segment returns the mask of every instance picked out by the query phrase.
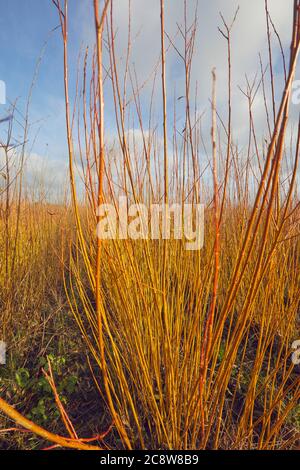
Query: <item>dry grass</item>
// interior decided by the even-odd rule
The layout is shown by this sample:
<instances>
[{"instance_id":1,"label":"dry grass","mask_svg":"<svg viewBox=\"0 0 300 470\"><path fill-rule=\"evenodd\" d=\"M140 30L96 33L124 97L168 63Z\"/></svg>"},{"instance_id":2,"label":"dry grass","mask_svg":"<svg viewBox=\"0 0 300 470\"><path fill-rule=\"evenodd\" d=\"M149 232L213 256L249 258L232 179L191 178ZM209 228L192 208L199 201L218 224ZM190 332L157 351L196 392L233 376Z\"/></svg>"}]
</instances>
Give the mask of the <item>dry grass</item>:
<instances>
[{"instance_id":1,"label":"dry grass","mask_svg":"<svg viewBox=\"0 0 300 470\"><path fill-rule=\"evenodd\" d=\"M186 130L184 136L176 127L176 118L170 137L172 114L167 113L163 0L161 0L162 61L158 63L156 72L161 73L163 129L147 128L140 108L141 90L131 76L128 63L122 77L118 69L114 40L113 9L114 2L106 1L102 11L94 0L97 46L91 59L85 56L76 105L73 112L68 96L68 26L67 3L53 2L58 10L63 37L67 130L73 217L64 207L34 206L25 202L5 215L0 226L4 246L1 252L1 293L4 316L2 336L8 340L13 332L24 331L20 323L27 321L32 333L40 320L38 310L50 291L56 292L63 281L65 299L75 319L89 356L85 367L91 371L95 389L105 403L105 411L99 406L98 418L105 431L112 423L112 432L98 440L101 448L107 444L116 448L183 449L295 449L299 444L299 402L300 392L299 369L291 362L292 342L299 337L300 252L297 177L300 126L290 143L287 138L291 92L299 48L299 1L295 1L291 55L280 106L275 114L275 124L264 148L259 148L252 113L252 94L254 87L249 86L249 144L258 159L257 171L253 169L250 154L241 157L232 139L231 108L231 27L224 22L224 34L228 44L228 124L219 120L215 90L218 77L212 73L211 144L207 144L208 170L204 172L201 125L191 112L190 76L197 19L185 29L183 62L186 80ZM206 204L205 245L201 251L186 252L183 240L98 240L95 233L100 217L95 210L102 201L117 204L119 195L126 195L128 203L189 202ZM52 434L17 412L4 400L0 400L0 409L21 425L47 440L64 447L87 448L97 447L78 438L75 414L73 424L60 400L50 368L47 375L69 438L64 437L54 428ZM104 85L111 88L115 104L118 149L111 150L105 145L104 124ZM142 149L132 145L132 136L126 126L129 113L135 113L143 140ZM104 25L106 29L110 74L104 79L102 69L102 50ZM81 168L85 191L84 203L80 202L76 182L77 163ZM128 80L133 93L130 99L121 90ZM11 243L18 218L19 226L16 245ZM290 171L287 179L282 169L283 162L288 162ZM263 73L257 86L261 93L266 77ZM78 159L74 150L76 138L80 142ZM77 113L79 134L74 130ZM35 313L28 316L33 303Z\"/></svg>"}]
</instances>

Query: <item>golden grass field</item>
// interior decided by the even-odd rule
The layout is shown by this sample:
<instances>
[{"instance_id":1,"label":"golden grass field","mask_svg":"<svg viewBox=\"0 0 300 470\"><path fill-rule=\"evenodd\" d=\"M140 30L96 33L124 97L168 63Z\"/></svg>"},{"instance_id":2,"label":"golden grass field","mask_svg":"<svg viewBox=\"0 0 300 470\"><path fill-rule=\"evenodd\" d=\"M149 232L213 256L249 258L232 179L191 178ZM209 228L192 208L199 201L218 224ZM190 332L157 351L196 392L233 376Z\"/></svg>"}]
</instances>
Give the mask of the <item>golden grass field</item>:
<instances>
[{"instance_id":1,"label":"golden grass field","mask_svg":"<svg viewBox=\"0 0 300 470\"><path fill-rule=\"evenodd\" d=\"M271 103L265 102L266 119L269 124L269 135L261 135L252 117L253 93L262 92L270 76L264 73L248 88L249 110L249 147L242 155L232 137L231 106L231 25L224 24L228 55L228 109L222 121L218 113L218 73L212 70L210 111L206 117L211 129L210 140L206 142L207 169L199 156L202 143L201 124L192 111L193 98L189 85L196 21L185 30L184 72L186 82L185 133L176 128L176 120L168 108L165 69L167 41L164 33L164 4L161 0L161 58L155 72L161 93L163 123L160 128L143 118L140 99L142 89L132 80L132 98L125 97L114 43L112 2L99 3L94 0L96 47L94 53L86 52L78 71L79 79L77 101L69 100L67 1L55 2L62 34L69 170L69 196L59 204L32 199L20 172L12 176L9 167L9 144L3 149L7 158L0 195L0 281L1 339L7 343L7 362L0 367L0 449L74 448L79 449L231 449L288 450L300 448L300 366L293 362L293 342L300 339L300 262L299 157L300 125L289 131L292 90L300 44L299 1L294 1L294 23L291 27L291 49L286 61L286 80L273 124ZM184 240L101 240L96 237L97 207L103 202L115 204L120 196L126 196L128 203L201 203L205 205L204 245L201 250L186 251ZM110 86L114 100L118 147L108 145L105 132L105 86ZM138 117L142 146L133 145L126 116L133 110ZM109 67L109 78L103 72L103 34Z\"/></svg>"}]
</instances>

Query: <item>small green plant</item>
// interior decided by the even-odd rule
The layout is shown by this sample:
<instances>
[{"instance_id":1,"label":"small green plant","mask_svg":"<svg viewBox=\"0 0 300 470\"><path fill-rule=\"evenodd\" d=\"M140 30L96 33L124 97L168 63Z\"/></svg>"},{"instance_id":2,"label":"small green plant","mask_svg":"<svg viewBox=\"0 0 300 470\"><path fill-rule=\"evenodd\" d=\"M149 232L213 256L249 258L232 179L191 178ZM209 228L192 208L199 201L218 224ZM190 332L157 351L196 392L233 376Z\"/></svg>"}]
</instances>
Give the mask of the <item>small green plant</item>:
<instances>
[{"instance_id":1,"label":"small green plant","mask_svg":"<svg viewBox=\"0 0 300 470\"><path fill-rule=\"evenodd\" d=\"M75 374L70 374L64 357L50 354L45 357L41 357L38 362L39 371L37 376L25 368L21 368L16 371L15 376L16 384L24 393L32 396L35 404L27 414L28 419L34 419L40 423L44 423L51 419L55 419L59 418L60 414L57 408L54 395L50 385L44 373L49 371L49 363L55 380L57 390L60 400L63 405L67 405L68 399L75 391L78 382L78 378Z\"/></svg>"},{"instance_id":2,"label":"small green plant","mask_svg":"<svg viewBox=\"0 0 300 470\"><path fill-rule=\"evenodd\" d=\"M17 384L20 388L25 389L26 389L28 385L30 382L30 374L28 370L29 369L21 368L19 369L18 369L15 375Z\"/></svg>"}]
</instances>

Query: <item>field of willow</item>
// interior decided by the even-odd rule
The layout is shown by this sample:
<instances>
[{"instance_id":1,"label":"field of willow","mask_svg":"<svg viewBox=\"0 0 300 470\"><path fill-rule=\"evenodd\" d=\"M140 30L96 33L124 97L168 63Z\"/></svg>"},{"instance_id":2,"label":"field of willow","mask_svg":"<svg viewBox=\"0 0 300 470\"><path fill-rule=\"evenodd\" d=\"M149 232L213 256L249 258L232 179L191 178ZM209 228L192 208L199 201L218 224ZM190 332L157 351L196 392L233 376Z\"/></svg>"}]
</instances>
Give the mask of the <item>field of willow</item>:
<instances>
[{"instance_id":1,"label":"field of willow","mask_svg":"<svg viewBox=\"0 0 300 470\"><path fill-rule=\"evenodd\" d=\"M257 49L257 67L252 78L245 75L239 89L235 86L235 47L244 39L235 33L243 3L228 17L220 13L214 27L222 47L225 70L219 73L219 55L211 51L213 67L203 71L194 59L198 31L205 21L201 9L204 3L179 0L181 16L170 32L165 26L173 7L168 0L155 0L159 35L156 63L146 81L140 81L135 68L134 44L140 37L131 33L134 11L129 0L126 33L119 37L115 21L118 0L86 0L91 12L89 28L93 47L82 44L74 54L71 32L79 25L73 25L70 11L77 7L72 0L49 0L57 22L54 33L59 39L59 65L55 73L61 76L63 109L66 179L56 200L47 196L45 177L28 179L26 167L31 158L31 103L43 58L39 57L24 110L20 113L17 102L9 103L9 119L1 123L0 168L0 338L3 348L0 369L0 450L32 450L36 449L119 450L154 449L168 450L295 450L300 446L300 228L299 165L300 126L297 90L297 63L300 45L300 0L287 2L283 8L290 8L289 47L284 46L266 0L259 1L264 15L264 55ZM185 237L133 238L120 237L103 239L97 235L101 204L110 204L118 210L119 199L148 208L153 204L204 205L204 242L201 249L187 250ZM240 126L246 129L244 142L238 139L239 130L233 116L241 102L246 110ZM204 74L209 84L204 110L198 99ZM178 68L170 81L169 55L176 57ZM250 21L255 35L255 10ZM261 115L257 124L257 101ZM126 53L120 56L120 42Z\"/></svg>"}]
</instances>

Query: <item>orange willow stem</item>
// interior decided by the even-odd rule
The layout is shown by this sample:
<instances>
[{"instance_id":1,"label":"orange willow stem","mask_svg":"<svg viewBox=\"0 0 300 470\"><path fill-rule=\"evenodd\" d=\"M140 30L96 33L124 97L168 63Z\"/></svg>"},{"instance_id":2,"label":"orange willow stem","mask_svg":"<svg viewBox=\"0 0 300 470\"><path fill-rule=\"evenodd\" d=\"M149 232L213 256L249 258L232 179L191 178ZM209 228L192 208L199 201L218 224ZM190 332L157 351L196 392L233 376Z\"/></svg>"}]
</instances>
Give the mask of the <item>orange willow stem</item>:
<instances>
[{"instance_id":1,"label":"orange willow stem","mask_svg":"<svg viewBox=\"0 0 300 470\"><path fill-rule=\"evenodd\" d=\"M8 416L20 425L37 435L38 435L47 440L58 444L63 447L65 447L82 450L103 450L97 446L88 445L76 440L69 439L52 433L39 426L23 416L10 405L2 399L0 397L0 409Z\"/></svg>"},{"instance_id":2,"label":"orange willow stem","mask_svg":"<svg viewBox=\"0 0 300 470\"><path fill-rule=\"evenodd\" d=\"M215 225L215 232L214 259L215 266L212 297L210 308L204 331L203 342L201 353L200 364L201 373L200 382L201 417L202 436L204 434L204 427L205 423L204 418L204 414L203 397L206 378L208 365L208 357L212 339L212 332L214 321L218 286L219 274L219 253L220 249L219 230L219 203L218 188L217 167L216 144L216 77L215 69L213 69L212 74L213 83L212 90L212 125L211 132L212 146L213 168L214 203Z\"/></svg>"},{"instance_id":3,"label":"orange willow stem","mask_svg":"<svg viewBox=\"0 0 300 470\"><path fill-rule=\"evenodd\" d=\"M96 35L97 51L98 84L99 100L98 136L100 149L99 156L98 187L98 208L103 202L103 180L105 160L104 137L104 101L103 78L103 55L102 44L104 23L110 0L106 0L102 13L101 19L99 13L99 0L94 0L94 11ZM98 335L101 363L104 385L109 407L114 421L122 439L126 446L131 450L131 445L123 424L118 414L115 409L110 389L105 353L105 349L103 333L103 324L105 312L101 294L101 250L102 246L101 239L97 236L96 271L96 280L95 291L96 297L96 311L98 326ZM97 223L100 219L99 214L97 216Z\"/></svg>"},{"instance_id":4,"label":"orange willow stem","mask_svg":"<svg viewBox=\"0 0 300 470\"><path fill-rule=\"evenodd\" d=\"M74 169L73 144L72 135L72 127L70 117L69 90L69 85L68 78L69 74L68 69L68 0L65 0L64 7L64 12L63 12L59 1L52 0L58 11L60 20L63 42L64 64L64 82L65 104L65 114L67 133L67 138L69 157L69 172L71 191L74 211L78 236L81 249L82 249L84 261L87 268L88 275L92 285L95 283L94 278L87 252L79 214L77 199L75 178Z\"/></svg>"},{"instance_id":5,"label":"orange willow stem","mask_svg":"<svg viewBox=\"0 0 300 470\"><path fill-rule=\"evenodd\" d=\"M165 52L164 29L164 0L161 0L161 53L162 59L161 57L162 63L162 83L163 105L163 129L164 151L164 200L167 205L168 199L168 162L167 139L167 107L166 84L165 59Z\"/></svg>"}]
</instances>

